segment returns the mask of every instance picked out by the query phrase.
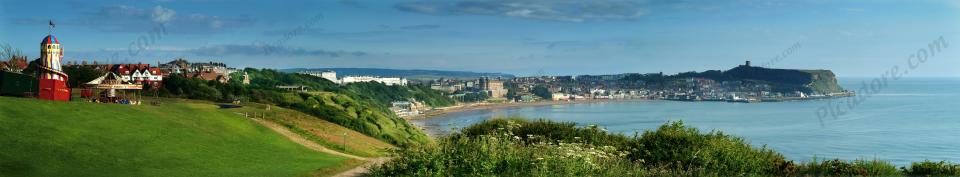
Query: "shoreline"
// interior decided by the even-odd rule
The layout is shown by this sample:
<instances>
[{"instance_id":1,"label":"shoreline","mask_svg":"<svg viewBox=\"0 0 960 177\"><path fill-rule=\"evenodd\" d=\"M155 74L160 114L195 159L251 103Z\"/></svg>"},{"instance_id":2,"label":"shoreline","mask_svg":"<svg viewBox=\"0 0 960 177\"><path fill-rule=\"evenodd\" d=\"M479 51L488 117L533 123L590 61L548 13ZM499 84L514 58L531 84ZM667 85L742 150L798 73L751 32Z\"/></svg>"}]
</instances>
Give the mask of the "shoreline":
<instances>
[{"instance_id":1,"label":"shoreline","mask_svg":"<svg viewBox=\"0 0 960 177\"><path fill-rule=\"evenodd\" d=\"M448 114L480 110L503 109L530 107L558 105L581 104L604 103L624 102L643 101L666 101L689 102L715 102L742 103L740 102L705 100L680 100L658 99L631 98L629 99L591 99L559 101L514 102L510 103L472 103L436 108L426 111L420 115L400 117L409 122L414 126L423 131L431 138L436 138L442 136L442 131L434 127L412 123L431 119L440 116ZM784 102L795 101L803 101L827 99L834 99L853 96L853 94L842 95L821 97L793 98L770 100L759 100L756 102L742 102L747 104Z\"/></svg>"},{"instance_id":2,"label":"shoreline","mask_svg":"<svg viewBox=\"0 0 960 177\"><path fill-rule=\"evenodd\" d=\"M436 108L428 110L423 113L418 115L402 117L403 119L410 120L420 120L429 119L434 117L452 113L456 113L469 111L495 109L529 107L555 105L578 104L616 102L641 101L670 101L693 102L726 102L739 103L738 101L716 100L685 100L663 99L629 98L631 99L588 99L578 100L556 101L517 102L503 103L476 103L462 104L451 106ZM788 97L773 99L760 99L753 102L743 102L746 103L765 103L774 102L797 101L801 101L842 98L856 95L851 93L849 94L835 95L820 97Z\"/></svg>"},{"instance_id":3,"label":"shoreline","mask_svg":"<svg viewBox=\"0 0 960 177\"><path fill-rule=\"evenodd\" d=\"M651 100L649 99L588 99L584 100L564 101L547 101L525 102L501 103L473 103L437 108L427 111L419 115L402 117L407 120L421 120L430 119L439 116L454 113L481 110L515 108L528 107L545 106L556 105L579 104L598 103L615 102L640 101Z\"/></svg>"},{"instance_id":4,"label":"shoreline","mask_svg":"<svg viewBox=\"0 0 960 177\"><path fill-rule=\"evenodd\" d=\"M642 101L655 101L650 99L590 99L588 100L562 101L546 101L502 103L475 103L436 108L419 115L413 116L401 117L412 125L424 132L429 138L434 139L441 137L445 135L444 131L436 127L418 124L412 122L422 121L447 114L479 110L500 109L545 106L557 105L580 104L602 103L615 102Z\"/></svg>"}]
</instances>

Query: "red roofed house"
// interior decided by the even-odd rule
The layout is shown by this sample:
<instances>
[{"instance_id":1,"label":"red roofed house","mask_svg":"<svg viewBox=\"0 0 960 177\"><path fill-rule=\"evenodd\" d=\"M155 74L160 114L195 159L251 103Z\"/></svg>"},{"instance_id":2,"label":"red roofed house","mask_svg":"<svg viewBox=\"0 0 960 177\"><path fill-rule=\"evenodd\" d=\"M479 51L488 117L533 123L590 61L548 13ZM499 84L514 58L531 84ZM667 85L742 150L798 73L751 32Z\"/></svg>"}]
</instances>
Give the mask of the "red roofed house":
<instances>
[{"instance_id":1,"label":"red roofed house","mask_svg":"<svg viewBox=\"0 0 960 177\"><path fill-rule=\"evenodd\" d=\"M199 72L195 74L191 77L198 78L209 81L214 80L215 80L222 83L226 83L229 81L229 77L225 75L219 73L211 72Z\"/></svg>"},{"instance_id":2,"label":"red roofed house","mask_svg":"<svg viewBox=\"0 0 960 177\"><path fill-rule=\"evenodd\" d=\"M113 66L112 70L110 71L120 76L122 81L131 83L142 84L149 84L155 87L159 86L162 82L164 75L160 70L160 68L152 67L148 64L118 64Z\"/></svg>"}]
</instances>

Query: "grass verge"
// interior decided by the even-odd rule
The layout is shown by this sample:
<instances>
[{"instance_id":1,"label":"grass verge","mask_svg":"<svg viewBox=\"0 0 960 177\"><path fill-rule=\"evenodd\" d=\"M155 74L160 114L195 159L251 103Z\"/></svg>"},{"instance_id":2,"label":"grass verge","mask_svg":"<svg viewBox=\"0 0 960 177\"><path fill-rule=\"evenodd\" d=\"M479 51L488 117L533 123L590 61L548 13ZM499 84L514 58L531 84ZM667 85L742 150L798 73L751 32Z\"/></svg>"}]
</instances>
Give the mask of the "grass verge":
<instances>
[{"instance_id":1,"label":"grass verge","mask_svg":"<svg viewBox=\"0 0 960 177\"><path fill-rule=\"evenodd\" d=\"M273 131L232 112L222 110L207 102L179 101L168 101L158 106L146 105L139 106L74 102L59 102L20 98L0 97L0 161L0 176L297 176L308 175L344 164L345 158L316 152L290 141Z\"/></svg>"}]
</instances>

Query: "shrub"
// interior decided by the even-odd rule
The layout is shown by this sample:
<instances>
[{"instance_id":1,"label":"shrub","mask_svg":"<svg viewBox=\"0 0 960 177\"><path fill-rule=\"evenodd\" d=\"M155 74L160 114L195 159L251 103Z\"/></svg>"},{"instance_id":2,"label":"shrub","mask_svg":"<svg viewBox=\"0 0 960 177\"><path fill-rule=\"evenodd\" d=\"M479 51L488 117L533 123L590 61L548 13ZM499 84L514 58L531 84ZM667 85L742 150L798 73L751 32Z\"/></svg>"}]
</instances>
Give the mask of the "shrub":
<instances>
[{"instance_id":1,"label":"shrub","mask_svg":"<svg viewBox=\"0 0 960 177\"><path fill-rule=\"evenodd\" d=\"M727 176L749 174L776 175L788 175L792 173L792 162L785 159L782 155L764 147L758 149L751 146L738 137L730 136L717 131L705 134L694 128L684 126L682 122L670 122L660 126L656 131L647 131L637 139L639 146L634 148L639 150L630 157L643 160L650 165L659 166L686 171L702 171L715 172Z\"/></svg>"},{"instance_id":2,"label":"shrub","mask_svg":"<svg viewBox=\"0 0 960 177\"><path fill-rule=\"evenodd\" d=\"M783 156L766 148L754 148L739 138L716 132L704 134L693 128L686 127L680 122L672 122L665 124L655 131L647 131L641 136L630 137L619 134L612 134L596 126L578 127L573 123L562 123L545 120L529 121L514 118L489 120L471 126L440 141L438 147L425 147L399 150L394 154L400 156L398 161L376 168L376 176L408 175L421 176L463 176L496 174L506 176L535 175L552 176L623 176L628 173L632 176L742 176L747 175L776 176L793 176L795 168L792 161L785 160ZM602 154L591 150L598 149L607 154L618 154L601 162L591 161L575 161L581 156L568 156L577 153ZM517 157L551 159L549 168L540 168L540 166L523 166L534 162L505 160ZM611 171L594 171L581 165L602 163L612 169ZM497 169L507 173L493 173L478 169ZM545 169L553 169L548 172L537 171ZM494 141L508 139L508 142Z\"/></svg>"},{"instance_id":3,"label":"shrub","mask_svg":"<svg viewBox=\"0 0 960 177\"><path fill-rule=\"evenodd\" d=\"M628 136L610 133L596 126L577 127L575 123L544 120L529 121L517 118L487 120L467 127L458 132L439 140L437 144L415 147L406 147L392 152L398 159L372 169L372 176L905 176L960 176L960 164L927 161L914 163L899 170L889 162L878 160L819 160L815 158L809 162L796 164L774 151L765 147L756 148L751 146L742 139L715 131L703 133L680 122L669 122L652 131L646 131L641 135Z\"/></svg>"},{"instance_id":4,"label":"shrub","mask_svg":"<svg viewBox=\"0 0 960 177\"><path fill-rule=\"evenodd\" d=\"M960 176L960 164L956 164L950 163L943 161L935 162L927 160L923 162L913 162L909 168L902 168L905 174L913 176Z\"/></svg>"},{"instance_id":5,"label":"shrub","mask_svg":"<svg viewBox=\"0 0 960 177\"><path fill-rule=\"evenodd\" d=\"M392 153L399 157L383 165L372 168L370 176L640 176L644 174L643 167L624 158L628 152L619 150L612 146L598 146L581 143L555 143L547 141L537 141L547 139L533 135L522 137L513 133L513 128L504 128L483 135L451 137L445 138L434 145L401 148ZM512 126L519 127L519 123Z\"/></svg>"},{"instance_id":6,"label":"shrub","mask_svg":"<svg viewBox=\"0 0 960 177\"><path fill-rule=\"evenodd\" d=\"M852 161L845 161L837 159L818 161L815 157L813 160L799 166L797 171L801 174L820 176L900 176L902 175L893 164L883 161L875 159L873 160L868 160L860 159Z\"/></svg>"},{"instance_id":7,"label":"shrub","mask_svg":"<svg viewBox=\"0 0 960 177\"><path fill-rule=\"evenodd\" d=\"M515 124L520 127L512 127L512 132L521 136L522 140L527 140L528 135L545 138L552 142L570 142L585 143L600 146L631 147L627 144L633 143L631 138L620 134L610 134L605 130L597 126L589 126L584 128L576 127L576 124L571 122L555 122L547 120L542 120L529 121L518 118L506 118L504 119L493 119L481 122L465 128L461 130L459 136L475 137L476 136L490 134L502 129L509 128L511 124Z\"/></svg>"}]
</instances>

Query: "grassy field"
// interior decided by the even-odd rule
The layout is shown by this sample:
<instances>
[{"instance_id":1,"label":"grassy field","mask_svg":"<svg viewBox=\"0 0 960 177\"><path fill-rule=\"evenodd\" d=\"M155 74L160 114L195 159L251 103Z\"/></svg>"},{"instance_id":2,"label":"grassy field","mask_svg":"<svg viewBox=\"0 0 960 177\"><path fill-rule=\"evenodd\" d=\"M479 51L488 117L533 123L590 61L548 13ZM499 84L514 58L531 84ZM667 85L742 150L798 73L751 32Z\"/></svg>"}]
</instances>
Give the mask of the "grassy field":
<instances>
[{"instance_id":1,"label":"grassy field","mask_svg":"<svg viewBox=\"0 0 960 177\"><path fill-rule=\"evenodd\" d=\"M283 125L292 131L314 142L330 149L358 156L367 157L374 157L386 155L386 150L395 148L394 146L363 134L328 121L297 111L275 106L271 106L267 111L267 105L255 103L245 103L242 108L228 109L231 111L242 114L246 114L252 117L260 117Z\"/></svg>"},{"instance_id":2,"label":"grassy field","mask_svg":"<svg viewBox=\"0 0 960 177\"><path fill-rule=\"evenodd\" d=\"M328 175L361 164L352 160L313 151L290 141L276 133L231 111L220 109L210 103L189 101L166 101L159 106L145 105L138 106L73 102L59 102L20 98L0 97L0 172L0 176L291 176Z\"/></svg>"}]
</instances>

